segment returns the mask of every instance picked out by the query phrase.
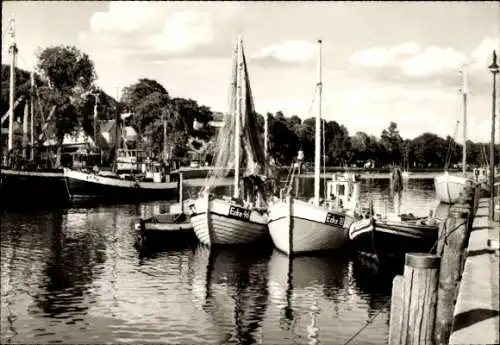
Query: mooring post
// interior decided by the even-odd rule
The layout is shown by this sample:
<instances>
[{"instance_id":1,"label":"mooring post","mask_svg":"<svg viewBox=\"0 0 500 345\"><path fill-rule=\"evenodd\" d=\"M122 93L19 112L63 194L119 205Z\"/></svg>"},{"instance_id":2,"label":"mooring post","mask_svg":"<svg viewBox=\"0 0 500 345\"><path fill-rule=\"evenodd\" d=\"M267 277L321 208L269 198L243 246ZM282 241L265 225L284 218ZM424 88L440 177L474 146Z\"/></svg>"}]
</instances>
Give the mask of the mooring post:
<instances>
[{"instance_id":1,"label":"mooring post","mask_svg":"<svg viewBox=\"0 0 500 345\"><path fill-rule=\"evenodd\" d=\"M402 324L403 306L404 298L403 300L404 277L401 275L396 275L393 280L392 289L390 315L389 338L388 345L401 345L401 332Z\"/></svg>"},{"instance_id":2,"label":"mooring post","mask_svg":"<svg viewBox=\"0 0 500 345\"><path fill-rule=\"evenodd\" d=\"M437 255L442 256L444 247L448 240L448 234L455 229L458 224L456 217L451 214L456 211L460 211L466 213L468 212L469 206L464 204L454 204L450 209L448 213L448 217L443 221L439 227L438 242L436 251Z\"/></svg>"},{"instance_id":3,"label":"mooring post","mask_svg":"<svg viewBox=\"0 0 500 345\"><path fill-rule=\"evenodd\" d=\"M439 277L438 299L436 313L437 325L436 323L435 338L437 344L447 344L449 339L453 317L454 306L458 288L458 284L461 278L463 257L466 245L467 231L466 227L468 214L461 209L452 207L448 219L451 226L446 229L444 245L441 258Z\"/></svg>"},{"instance_id":4,"label":"mooring post","mask_svg":"<svg viewBox=\"0 0 500 345\"><path fill-rule=\"evenodd\" d=\"M403 292L403 308L401 322L401 345L429 345L434 344L434 327L435 323L440 257L436 255L425 253L407 253L405 258Z\"/></svg>"}]
</instances>

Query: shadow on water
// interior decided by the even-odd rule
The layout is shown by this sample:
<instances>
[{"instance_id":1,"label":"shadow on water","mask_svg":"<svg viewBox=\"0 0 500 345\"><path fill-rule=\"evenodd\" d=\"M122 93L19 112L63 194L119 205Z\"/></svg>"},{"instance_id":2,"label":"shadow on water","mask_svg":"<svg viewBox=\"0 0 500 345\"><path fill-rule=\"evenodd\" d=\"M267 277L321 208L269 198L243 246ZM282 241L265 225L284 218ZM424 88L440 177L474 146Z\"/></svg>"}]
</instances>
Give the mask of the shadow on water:
<instances>
[{"instance_id":1,"label":"shadow on water","mask_svg":"<svg viewBox=\"0 0 500 345\"><path fill-rule=\"evenodd\" d=\"M2 270L2 306L6 305L10 316L6 316L10 331L4 333L2 324L2 341L26 341L26 337L50 335L54 333L44 331L45 327L39 327L34 335L16 331L16 327L25 327L25 322L16 323L16 319L23 320L29 315L53 319L66 319L66 325L83 320L88 308L89 287L94 278L93 266L97 263L102 263L106 260L103 254L103 242L84 229L72 228L67 219L72 217L66 210L57 210L32 212L27 210L21 213L2 212L1 237L2 261L7 263ZM23 303L28 306L22 308Z\"/></svg>"},{"instance_id":2,"label":"shadow on water","mask_svg":"<svg viewBox=\"0 0 500 345\"><path fill-rule=\"evenodd\" d=\"M243 256L241 251L227 248L209 248L201 245L196 248L194 256L194 264L193 291L197 303L209 316L215 327L220 338L220 343L227 344L248 344L261 343L258 339L258 331L261 327L268 303L267 278L267 262L270 253L265 250L248 251Z\"/></svg>"},{"instance_id":3,"label":"shadow on water","mask_svg":"<svg viewBox=\"0 0 500 345\"><path fill-rule=\"evenodd\" d=\"M88 217L86 226L76 226L68 219L75 215L67 215L58 217L57 221L52 223L51 232L49 236L49 243L50 252L43 273L44 278L40 283L40 292L34 296L35 303L43 312L42 316L52 318L69 318L82 317L88 311L90 294L89 289L92 282L99 273L94 271L94 266L102 264L106 261L106 246L102 236L94 232L88 224Z\"/></svg>"}]
</instances>

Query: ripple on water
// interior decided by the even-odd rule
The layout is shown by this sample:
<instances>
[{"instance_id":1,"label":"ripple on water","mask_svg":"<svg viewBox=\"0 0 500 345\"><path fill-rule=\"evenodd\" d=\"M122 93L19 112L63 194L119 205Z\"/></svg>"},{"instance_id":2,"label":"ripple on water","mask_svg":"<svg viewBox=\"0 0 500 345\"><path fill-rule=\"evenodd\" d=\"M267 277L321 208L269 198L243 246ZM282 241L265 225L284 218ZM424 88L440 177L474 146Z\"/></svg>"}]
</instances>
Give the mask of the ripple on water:
<instances>
[{"instance_id":1,"label":"ripple on water","mask_svg":"<svg viewBox=\"0 0 500 345\"><path fill-rule=\"evenodd\" d=\"M84 209L53 210L31 213L3 213L0 232L1 322L1 342L74 343L164 343L187 344L225 343L302 344L342 344L377 314L376 319L355 339L354 344L383 344L387 342L391 277L366 268L358 260L342 255L315 256L289 259L285 256L248 247L243 250L217 249L212 250L202 247L168 248L142 257L134 248L134 230L130 223L142 213L153 212L159 203L147 203L140 205L106 206ZM414 180L405 185L402 209L425 215L434 201L432 181ZM393 207L387 188L388 180L362 180L362 189L365 201L373 197L377 211Z\"/></svg>"}]
</instances>

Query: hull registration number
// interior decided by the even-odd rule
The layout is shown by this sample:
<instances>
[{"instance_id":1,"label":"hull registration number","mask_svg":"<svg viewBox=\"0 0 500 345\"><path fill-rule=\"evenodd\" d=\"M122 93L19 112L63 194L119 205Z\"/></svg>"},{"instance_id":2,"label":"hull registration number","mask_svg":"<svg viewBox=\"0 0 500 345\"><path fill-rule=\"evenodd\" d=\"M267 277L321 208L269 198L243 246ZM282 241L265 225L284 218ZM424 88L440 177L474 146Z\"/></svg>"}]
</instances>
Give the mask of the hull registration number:
<instances>
[{"instance_id":1,"label":"hull registration number","mask_svg":"<svg viewBox=\"0 0 500 345\"><path fill-rule=\"evenodd\" d=\"M341 227L344 225L345 219L345 217L346 216L333 213L327 212L325 223L335 225Z\"/></svg>"},{"instance_id":2,"label":"hull registration number","mask_svg":"<svg viewBox=\"0 0 500 345\"><path fill-rule=\"evenodd\" d=\"M240 219L249 220L251 212L250 210L243 208L242 208L235 206L230 206L229 211L229 216L235 218Z\"/></svg>"}]
</instances>

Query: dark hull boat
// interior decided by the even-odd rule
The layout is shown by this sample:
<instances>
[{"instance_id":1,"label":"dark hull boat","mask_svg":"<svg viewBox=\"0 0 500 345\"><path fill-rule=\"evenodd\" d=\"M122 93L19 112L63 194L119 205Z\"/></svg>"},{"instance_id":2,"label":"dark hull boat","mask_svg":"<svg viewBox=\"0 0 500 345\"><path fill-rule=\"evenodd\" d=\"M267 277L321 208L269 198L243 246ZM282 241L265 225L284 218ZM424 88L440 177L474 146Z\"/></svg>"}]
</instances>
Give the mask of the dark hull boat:
<instances>
[{"instance_id":1,"label":"dark hull boat","mask_svg":"<svg viewBox=\"0 0 500 345\"><path fill-rule=\"evenodd\" d=\"M2 208L10 206L33 204L43 202L44 205L49 204L57 204L67 202L69 198L64 177L63 169L40 170L22 170L2 168L0 173L1 179L1 202Z\"/></svg>"},{"instance_id":2,"label":"dark hull boat","mask_svg":"<svg viewBox=\"0 0 500 345\"><path fill-rule=\"evenodd\" d=\"M120 178L119 176L108 175L74 170L65 168L64 173L69 195L72 200L91 199L104 199L113 200L119 202L126 202L144 200L166 200L175 199L177 195L178 182L153 182Z\"/></svg>"},{"instance_id":3,"label":"dark hull boat","mask_svg":"<svg viewBox=\"0 0 500 345\"><path fill-rule=\"evenodd\" d=\"M191 223L190 216L183 213L163 213L144 219L139 219L134 223L136 234L136 245L138 249L150 249L168 247L173 244L188 243L192 243L196 242L196 237Z\"/></svg>"},{"instance_id":4,"label":"dark hull boat","mask_svg":"<svg viewBox=\"0 0 500 345\"><path fill-rule=\"evenodd\" d=\"M375 258L381 263L389 260L395 263L400 263L404 261L405 254L409 252L431 252L438 238L439 219L424 217L425 218L407 217L402 215L393 219L384 219L380 218L364 219L357 222L353 223L349 230L349 237L354 243L357 250L362 253Z\"/></svg>"}]
</instances>

